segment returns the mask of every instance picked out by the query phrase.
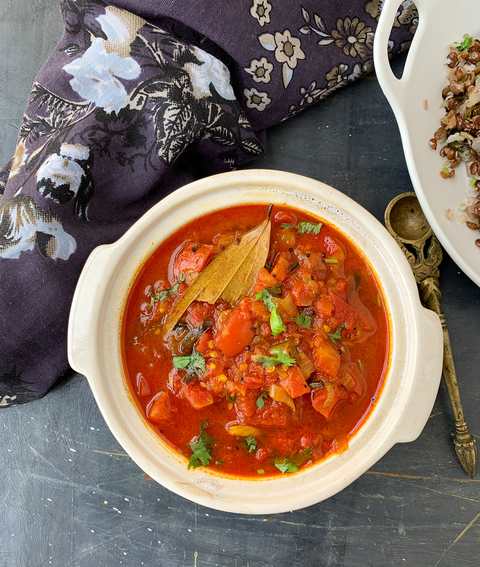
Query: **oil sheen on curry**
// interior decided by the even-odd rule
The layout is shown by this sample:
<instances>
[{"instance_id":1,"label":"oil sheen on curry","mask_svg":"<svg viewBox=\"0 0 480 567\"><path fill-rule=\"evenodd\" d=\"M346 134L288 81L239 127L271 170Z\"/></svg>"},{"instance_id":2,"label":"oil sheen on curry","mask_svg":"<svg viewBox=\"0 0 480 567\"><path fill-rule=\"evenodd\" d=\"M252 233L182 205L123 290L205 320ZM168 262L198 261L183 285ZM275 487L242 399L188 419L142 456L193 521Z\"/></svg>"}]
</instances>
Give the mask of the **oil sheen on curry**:
<instances>
[{"instance_id":1,"label":"oil sheen on curry","mask_svg":"<svg viewBox=\"0 0 480 567\"><path fill-rule=\"evenodd\" d=\"M303 212L291 208L263 205L246 205L212 212L182 227L158 247L141 268L130 291L124 315L122 336L124 363L130 389L146 419L164 440L187 458L189 468L206 467L234 477L262 477L294 473L348 446L349 437L356 431L374 405L388 365L389 351L388 317L378 282L367 260L352 243L335 228Z\"/></svg>"}]
</instances>

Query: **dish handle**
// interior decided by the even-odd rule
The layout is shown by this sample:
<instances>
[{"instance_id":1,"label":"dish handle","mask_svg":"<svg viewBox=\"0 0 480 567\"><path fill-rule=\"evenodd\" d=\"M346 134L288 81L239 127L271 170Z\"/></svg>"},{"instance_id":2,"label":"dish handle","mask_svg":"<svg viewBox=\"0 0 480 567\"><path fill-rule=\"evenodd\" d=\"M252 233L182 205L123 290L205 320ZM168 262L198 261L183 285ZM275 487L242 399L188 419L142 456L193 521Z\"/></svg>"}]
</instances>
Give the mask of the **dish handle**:
<instances>
[{"instance_id":1,"label":"dish handle","mask_svg":"<svg viewBox=\"0 0 480 567\"><path fill-rule=\"evenodd\" d=\"M421 321L418 352L420 357L417 361L415 387L411 392L405 408L404 415L397 429L398 433L397 442L411 442L418 438L425 426L430 416L437 394L442 374L443 360L443 330L438 315L431 310L421 307Z\"/></svg>"},{"instance_id":2,"label":"dish handle","mask_svg":"<svg viewBox=\"0 0 480 567\"><path fill-rule=\"evenodd\" d=\"M405 94L407 78L408 61L405 63L404 72L400 79L396 77L392 71L388 55L389 40L391 33L398 11L404 0L385 0L382 9L375 34L373 51L374 55L374 62L376 75L381 87L392 106L397 106L402 100ZM419 13L419 19L423 16L424 0L416 0L415 4Z\"/></svg>"},{"instance_id":3,"label":"dish handle","mask_svg":"<svg viewBox=\"0 0 480 567\"><path fill-rule=\"evenodd\" d=\"M97 306L96 296L99 292L105 277L102 268L104 264L109 245L96 247L88 257L78 280L71 306L68 325L67 351L69 364L73 370L88 377L91 365L92 354L96 350L91 348L92 342L96 340L95 324L97 319L94 312Z\"/></svg>"}]
</instances>

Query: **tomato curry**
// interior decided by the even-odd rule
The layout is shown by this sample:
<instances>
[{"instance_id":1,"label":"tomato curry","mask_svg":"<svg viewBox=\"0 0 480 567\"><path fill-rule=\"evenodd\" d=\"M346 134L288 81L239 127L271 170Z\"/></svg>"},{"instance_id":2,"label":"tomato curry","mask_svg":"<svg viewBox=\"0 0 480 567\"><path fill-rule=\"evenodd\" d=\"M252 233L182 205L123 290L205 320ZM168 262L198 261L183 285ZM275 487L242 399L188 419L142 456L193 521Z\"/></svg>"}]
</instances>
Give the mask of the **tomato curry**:
<instances>
[{"instance_id":1,"label":"tomato curry","mask_svg":"<svg viewBox=\"0 0 480 567\"><path fill-rule=\"evenodd\" d=\"M348 446L348 440L369 413L382 384L389 357L388 317L379 284L368 262L354 245L335 228L295 209L275 206L270 212L271 230L265 265L258 270L253 288L233 305L220 298L213 304L194 300L167 334L164 323L183 295L211 261L267 217L267 205L248 205L216 211L188 223L163 242L144 264L131 289L124 315L122 340L124 365L132 393L147 420L166 441L189 460L189 467L205 466L236 477L259 477L292 473Z\"/></svg>"}]
</instances>

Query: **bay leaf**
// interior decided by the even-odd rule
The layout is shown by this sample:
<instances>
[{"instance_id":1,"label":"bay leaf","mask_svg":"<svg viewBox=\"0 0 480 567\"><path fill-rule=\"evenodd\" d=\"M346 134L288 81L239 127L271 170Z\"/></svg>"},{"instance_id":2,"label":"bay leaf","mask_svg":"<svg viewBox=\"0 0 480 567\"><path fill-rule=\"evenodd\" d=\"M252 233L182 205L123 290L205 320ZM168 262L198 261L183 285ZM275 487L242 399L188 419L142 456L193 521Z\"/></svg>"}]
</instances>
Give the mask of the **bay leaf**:
<instances>
[{"instance_id":1,"label":"bay leaf","mask_svg":"<svg viewBox=\"0 0 480 567\"><path fill-rule=\"evenodd\" d=\"M175 326L186 310L193 301L202 301L213 304L221 297L227 301L233 303L251 291L259 270L264 266L269 249L271 226L269 209L268 217L259 225L243 235L239 241L234 242L216 256L198 276L174 306L165 323L164 327L165 333L169 333Z\"/></svg>"},{"instance_id":2,"label":"bay leaf","mask_svg":"<svg viewBox=\"0 0 480 567\"><path fill-rule=\"evenodd\" d=\"M268 256L270 244L271 223L267 222L256 244L251 250L235 274L226 287L221 295L222 299L231 304L235 303L243 297L250 294L256 281L259 270L264 267Z\"/></svg>"}]
</instances>

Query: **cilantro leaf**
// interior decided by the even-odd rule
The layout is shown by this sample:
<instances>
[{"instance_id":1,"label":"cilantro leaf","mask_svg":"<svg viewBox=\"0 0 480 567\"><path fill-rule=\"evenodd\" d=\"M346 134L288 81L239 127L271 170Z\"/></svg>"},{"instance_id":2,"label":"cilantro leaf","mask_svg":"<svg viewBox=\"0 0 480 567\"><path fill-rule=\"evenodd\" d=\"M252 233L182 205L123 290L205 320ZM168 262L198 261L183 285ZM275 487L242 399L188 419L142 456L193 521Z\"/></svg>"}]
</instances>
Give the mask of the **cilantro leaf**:
<instances>
[{"instance_id":1,"label":"cilantro leaf","mask_svg":"<svg viewBox=\"0 0 480 567\"><path fill-rule=\"evenodd\" d=\"M298 471L298 466L292 461L286 457L282 458L277 457L274 461L274 465L282 474L289 473L293 473Z\"/></svg>"},{"instance_id":2,"label":"cilantro leaf","mask_svg":"<svg viewBox=\"0 0 480 567\"><path fill-rule=\"evenodd\" d=\"M306 313L304 312L298 315L295 319L296 324L300 327L307 329L311 327L312 323L312 317Z\"/></svg>"},{"instance_id":3,"label":"cilantro leaf","mask_svg":"<svg viewBox=\"0 0 480 567\"><path fill-rule=\"evenodd\" d=\"M459 51L463 51L467 50L472 46L473 42L473 37L467 34L464 34L462 42L456 44L455 46Z\"/></svg>"},{"instance_id":4,"label":"cilantro leaf","mask_svg":"<svg viewBox=\"0 0 480 567\"><path fill-rule=\"evenodd\" d=\"M285 326L281 317L276 307L271 311L270 318L270 324L271 330L273 335L276 336L280 334L286 330Z\"/></svg>"},{"instance_id":5,"label":"cilantro leaf","mask_svg":"<svg viewBox=\"0 0 480 567\"><path fill-rule=\"evenodd\" d=\"M199 435L192 438L189 444L192 454L189 461L188 468L196 468L200 466L207 466L212 459L211 450L213 444L213 440L206 432L207 422L202 422Z\"/></svg>"},{"instance_id":6,"label":"cilantro leaf","mask_svg":"<svg viewBox=\"0 0 480 567\"><path fill-rule=\"evenodd\" d=\"M280 225L282 229L287 229L294 228L295 226L295 224L289 223L283 223Z\"/></svg>"},{"instance_id":7,"label":"cilantro leaf","mask_svg":"<svg viewBox=\"0 0 480 567\"><path fill-rule=\"evenodd\" d=\"M265 404L265 400L268 396L268 393L266 392L262 392L257 398L256 402L256 406L258 409L262 409L263 408Z\"/></svg>"},{"instance_id":8,"label":"cilantro leaf","mask_svg":"<svg viewBox=\"0 0 480 567\"><path fill-rule=\"evenodd\" d=\"M280 334L285 331L285 326L282 319L280 314L279 314L271 293L267 289L263 289L262 291L257 293L255 297L259 300L263 301L265 305L270 312L270 327L273 335L275 336Z\"/></svg>"},{"instance_id":9,"label":"cilantro leaf","mask_svg":"<svg viewBox=\"0 0 480 567\"><path fill-rule=\"evenodd\" d=\"M298 223L297 228L297 232L300 234L311 234L318 235L323 225L322 223L311 223L306 221L302 221Z\"/></svg>"},{"instance_id":10,"label":"cilantro leaf","mask_svg":"<svg viewBox=\"0 0 480 567\"><path fill-rule=\"evenodd\" d=\"M253 436L249 436L244 439L244 440L246 448L249 454L250 453L254 453L257 449L257 442L255 437Z\"/></svg>"},{"instance_id":11,"label":"cilantro leaf","mask_svg":"<svg viewBox=\"0 0 480 567\"><path fill-rule=\"evenodd\" d=\"M296 364L296 360L290 356L287 352L279 347L273 347L270 351L271 356L262 356L260 355L255 357L255 361L261 364L266 368L272 368L278 365L292 366Z\"/></svg>"},{"instance_id":12,"label":"cilantro leaf","mask_svg":"<svg viewBox=\"0 0 480 567\"><path fill-rule=\"evenodd\" d=\"M328 336L332 342L336 343L338 341L342 339L342 333L341 335L342 330L346 327L345 323L341 323L333 333L329 333Z\"/></svg>"},{"instance_id":13,"label":"cilantro leaf","mask_svg":"<svg viewBox=\"0 0 480 567\"><path fill-rule=\"evenodd\" d=\"M199 353L195 349L191 355L183 356L173 356L173 363L174 367L178 369L182 369L186 370L188 374L195 374L199 376L204 373L206 369L206 365L204 357Z\"/></svg>"},{"instance_id":14,"label":"cilantro leaf","mask_svg":"<svg viewBox=\"0 0 480 567\"><path fill-rule=\"evenodd\" d=\"M179 290L180 282L181 281L177 281L172 287L165 289L151 295L150 298L150 303L152 307L155 303L164 301L168 298L177 294Z\"/></svg>"}]
</instances>

